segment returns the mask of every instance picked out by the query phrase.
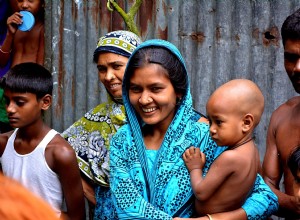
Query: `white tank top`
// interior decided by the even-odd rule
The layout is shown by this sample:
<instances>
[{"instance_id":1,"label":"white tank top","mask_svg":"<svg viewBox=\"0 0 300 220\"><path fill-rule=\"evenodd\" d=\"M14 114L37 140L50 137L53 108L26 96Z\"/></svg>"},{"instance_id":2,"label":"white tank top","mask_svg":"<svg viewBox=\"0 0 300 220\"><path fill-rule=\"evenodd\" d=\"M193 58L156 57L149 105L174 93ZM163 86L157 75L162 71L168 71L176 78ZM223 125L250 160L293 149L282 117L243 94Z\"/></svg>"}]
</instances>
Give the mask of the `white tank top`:
<instances>
[{"instance_id":1,"label":"white tank top","mask_svg":"<svg viewBox=\"0 0 300 220\"><path fill-rule=\"evenodd\" d=\"M35 194L39 196L51 205L56 213L60 216L62 206L63 198L63 194L60 181L58 175L53 171L49 167L46 161L45 156L45 149L48 144L53 138L57 133L55 130L51 129L43 139L33 151L27 154L23 155L17 153L14 148L14 142L18 129L16 129L13 133L8 140L7 144L1 159L2 167L4 175L8 176L16 180L24 185L28 189Z\"/></svg>"}]
</instances>

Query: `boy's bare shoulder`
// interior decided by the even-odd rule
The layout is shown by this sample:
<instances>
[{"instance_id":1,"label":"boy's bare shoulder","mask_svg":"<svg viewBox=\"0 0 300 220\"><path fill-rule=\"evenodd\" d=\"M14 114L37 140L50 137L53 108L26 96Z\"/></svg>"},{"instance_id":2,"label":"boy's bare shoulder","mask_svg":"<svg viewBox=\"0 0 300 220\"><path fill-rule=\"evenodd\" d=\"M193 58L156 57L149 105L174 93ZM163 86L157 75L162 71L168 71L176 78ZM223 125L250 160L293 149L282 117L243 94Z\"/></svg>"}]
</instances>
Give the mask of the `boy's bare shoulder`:
<instances>
[{"instance_id":1,"label":"boy's bare shoulder","mask_svg":"<svg viewBox=\"0 0 300 220\"><path fill-rule=\"evenodd\" d=\"M52 154L54 161L58 161L67 163L70 161L74 160L74 157L76 160L76 156L75 153L73 149L65 139L58 133L55 136L47 146L47 150Z\"/></svg>"},{"instance_id":2,"label":"boy's bare shoulder","mask_svg":"<svg viewBox=\"0 0 300 220\"><path fill-rule=\"evenodd\" d=\"M0 134L0 157L3 153L7 143L10 136L12 135L13 131L11 131L6 133Z\"/></svg>"},{"instance_id":3,"label":"boy's bare shoulder","mask_svg":"<svg viewBox=\"0 0 300 220\"><path fill-rule=\"evenodd\" d=\"M10 131L5 133L0 134L0 141L1 147L5 142L5 146L10 136L12 135L13 131Z\"/></svg>"}]
</instances>

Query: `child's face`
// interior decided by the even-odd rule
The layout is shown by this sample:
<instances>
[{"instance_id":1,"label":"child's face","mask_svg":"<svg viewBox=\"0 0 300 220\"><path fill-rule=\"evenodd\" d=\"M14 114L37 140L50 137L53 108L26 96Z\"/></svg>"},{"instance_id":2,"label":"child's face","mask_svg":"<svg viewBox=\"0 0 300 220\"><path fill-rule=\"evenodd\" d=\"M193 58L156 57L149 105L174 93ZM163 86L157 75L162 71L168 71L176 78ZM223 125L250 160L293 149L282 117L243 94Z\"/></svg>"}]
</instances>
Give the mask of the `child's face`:
<instances>
[{"instance_id":1,"label":"child's face","mask_svg":"<svg viewBox=\"0 0 300 220\"><path fill-rule=\"evenodd\" d=\"M297 174L297 178L296 176L293 184L293 187L294 195L300 197L300 170L298 170Z\"/></svg>"},{"instance_id":2,"label":"child's face","mask_svg":"<svg viewBox=\"0 0 300 220\"><path fill-rule=\"evenodd\" d=\"M29 11L30 12L34 15L37 15L40 10L43 6L43 1L41 0L17 0L17 3L19 10Z\"/></svg>"},{"instance_id":3,"label":"child's face","mask_svg":"<svg viewBox=\"0 0 300 220\"><path fill-rule=\"evenodd\" d=\"M41 111L43 104L43 99L39 100L37 100L37 98L35 94L31 93L19 93L13 92L9 89L5 89L4 93L4 97L6 101L6 109L10 125L14 128L20 128L32 124L39 119L40 119L41 115Z\"/></svg>"},{"instance_id":4,"label":"child's face","mask_svg":"<svg viewBox=\"0 0 300 220\"><path fill-rule=\"evenodd\" d=\"M229 103L222 102L221 100L217 100L216 98L213 98L208 101L206 109L208 118L210 123L210 134L213 140L220 146L233 146L239 143L242 139L244 135L242 131L243 119L242 115L232 106L228 105Z\"/></svg>"}]
</instances>

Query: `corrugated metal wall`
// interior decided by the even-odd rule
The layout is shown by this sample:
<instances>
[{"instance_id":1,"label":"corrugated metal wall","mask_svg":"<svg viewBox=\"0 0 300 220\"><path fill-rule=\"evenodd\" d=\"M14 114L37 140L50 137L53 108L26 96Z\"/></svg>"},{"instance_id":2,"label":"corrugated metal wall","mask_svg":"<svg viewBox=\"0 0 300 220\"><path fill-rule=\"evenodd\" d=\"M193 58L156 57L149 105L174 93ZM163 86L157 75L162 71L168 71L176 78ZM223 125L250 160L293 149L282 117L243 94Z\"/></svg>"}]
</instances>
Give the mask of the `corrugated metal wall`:
<instances>
[{"instance_id":1,"label":"corrugated metal wall","mask_svg":"<svg viewBox=\"0 0 300 220\"><path fill-rule=\"evenodd\" d=\"M285 72L283 64L283 49L280 34L281 25L286 17L300 6L300 0L144 0L136 18L143 40L154 38L166 39L178 46L186 60L190 76L195 108L205 114L205 104L212 91L223 83L234 78L249 78L258 84L262 90L266 99L265 111L260 124L256 130L257 143L262 159L265 151L265 136L271 114L275 108L292 96L296 95ZM52 72L55 80L53 109L51 113L46 115L46 119L57 131L62 131L83 115L88 110L106 99L106 93L104 87L99 84L96 67L92 60L92 56L98 37L110 31L125 28L123 20L117 12L110 13L106 7L106 0L60 0L46 0L46 65ZM126 10L133 4L133 0L118 0L119 5Z\"/></svg>"}]
</instances>

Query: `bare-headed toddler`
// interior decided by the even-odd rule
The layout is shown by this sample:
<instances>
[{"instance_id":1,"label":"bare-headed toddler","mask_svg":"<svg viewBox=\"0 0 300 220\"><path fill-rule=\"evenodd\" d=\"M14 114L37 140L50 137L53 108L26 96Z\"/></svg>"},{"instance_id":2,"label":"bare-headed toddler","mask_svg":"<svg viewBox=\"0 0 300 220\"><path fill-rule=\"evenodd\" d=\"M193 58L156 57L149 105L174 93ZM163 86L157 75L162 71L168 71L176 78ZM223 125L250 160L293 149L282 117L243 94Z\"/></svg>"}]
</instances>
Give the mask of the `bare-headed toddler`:
<instances>
[{"instance_id":1,"label":"bare-headed toddler","mask_svg":"<svg viewBox=\"0 0 300 220\"><path fill-rule=\"evenodd\" d=\"M190 173L192 188L196 198L195 207L198 216L202 216L206 215L210 218L210 214L224 212L234 210L241 207L252 190L257 174L260 170L260 163L259 154L253 139L253 134L254 128L258 125L264 109L264 98L262 93L258 86L252 81L245 79L235 79L224 84L214 91L208 101L206 107L207 115L209 122L211 136L218 146L227 146L227 150L222 153L212 164L204 178L202 170L206 161L205 154L201 152L199 148L191 147L184 152L183 158Z\"/></svg>"}]
</instances>

